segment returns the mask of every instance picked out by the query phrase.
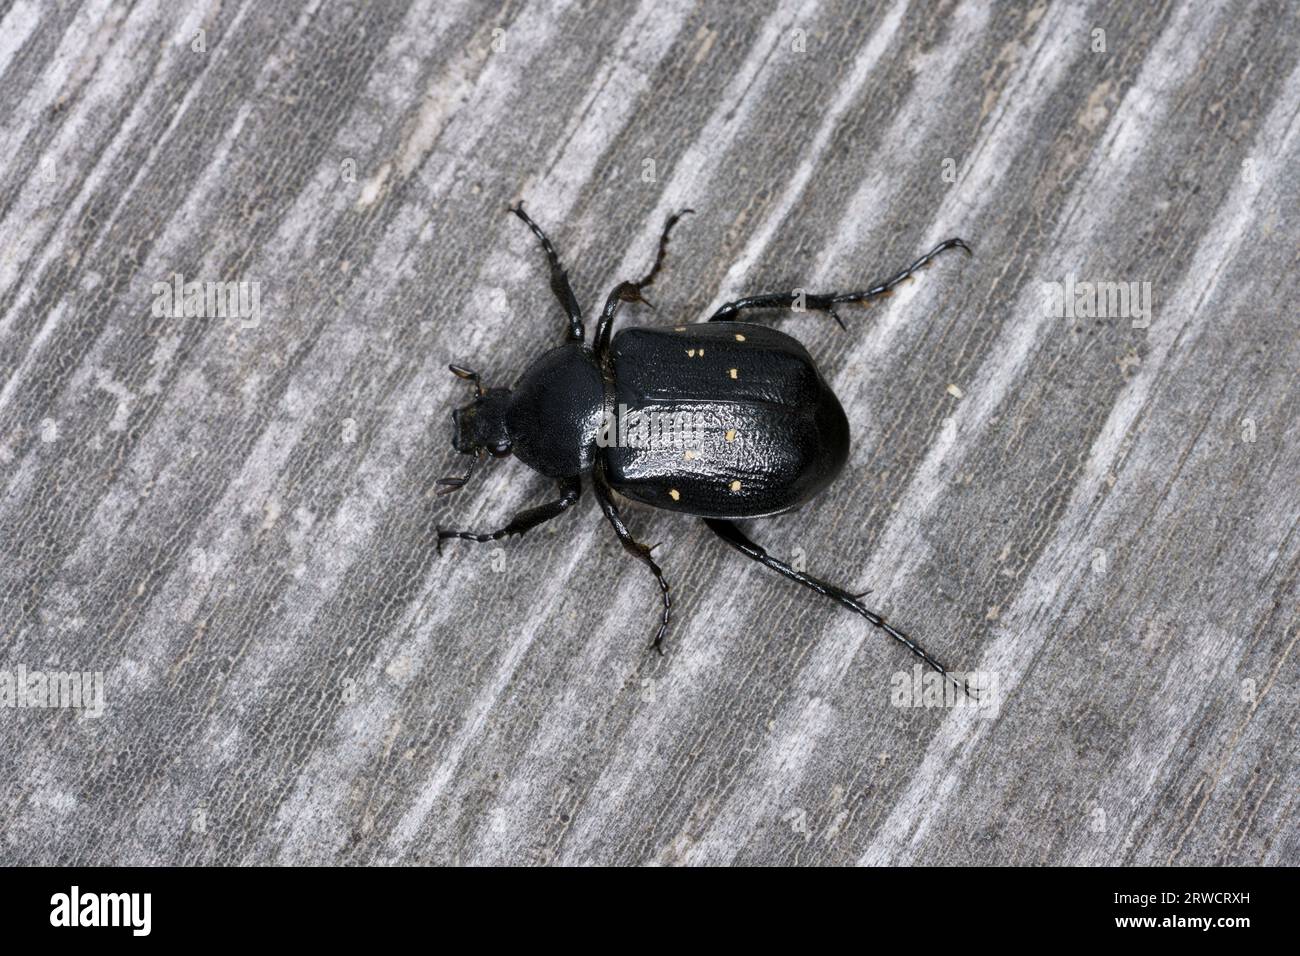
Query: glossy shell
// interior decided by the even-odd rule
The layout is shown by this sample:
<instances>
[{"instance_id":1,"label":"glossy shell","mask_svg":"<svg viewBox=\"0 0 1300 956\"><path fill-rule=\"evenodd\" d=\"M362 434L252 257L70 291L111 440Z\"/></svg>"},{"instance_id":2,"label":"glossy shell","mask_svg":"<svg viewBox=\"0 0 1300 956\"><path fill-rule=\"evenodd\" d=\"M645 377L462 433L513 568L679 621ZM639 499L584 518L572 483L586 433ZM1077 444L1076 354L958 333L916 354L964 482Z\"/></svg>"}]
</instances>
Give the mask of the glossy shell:
<instances>
[{"instance_id":1,"label":"glossy shell","mask_svg":"<svg viewBox=\"0 0 1300 956\"><path fill-rule=\"evenodd\" d=\"M631 327L618 332L612 344L614 391L620 427L616 445L603 448L610 485L626 497L658 508L702 517L743 518L776 514L793 509L821 492L840 472L849 455L849 427L843 409L803 345L786 334L757 324L717 322L671 327Z\"/></svg>"}]
</instances>

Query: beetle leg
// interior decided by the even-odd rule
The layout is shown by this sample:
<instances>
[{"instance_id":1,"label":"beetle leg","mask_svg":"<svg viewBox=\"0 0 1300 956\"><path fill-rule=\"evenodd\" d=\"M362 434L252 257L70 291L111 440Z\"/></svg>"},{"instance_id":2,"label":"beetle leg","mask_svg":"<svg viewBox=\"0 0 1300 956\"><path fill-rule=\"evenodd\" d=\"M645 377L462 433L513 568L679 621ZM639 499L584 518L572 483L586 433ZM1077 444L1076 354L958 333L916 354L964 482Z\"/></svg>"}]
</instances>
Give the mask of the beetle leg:
<instances>
[{"instance_id":1,"label":"beetle leg","mask_svg":"<svg viewBox=\"0 0 1300 956\"><path fill-rule=\"evenodd\" d=\"M625 551L642 562L652 571L660 588L662 596L662 615L660 624L651 646L663 655L662 642L668 630L671 614L670 591L659 566L651 556L653 546L649 547L636 541L624 521L615 503L605 475L603 465L598 465L593 475L593 485L602 510L613 528Z\"/></svg>"},{"instance_id":2,"label":"beetle leg","mask_svg":"<svg viewBox=\"0 0 1300 956\"><path fill-rule=\"evenodd\" d=\"M460 530L437 529L437 551L441 554L442 541L453 538L484 543L504 538L511 535L521 535L562 513L579 500L581 493L581 479L575 476L571 478L560 479L558 483L561 493L561 498L520 512L504 527L490 533L476 533Z\"/></svg>"},{"instance_id":3,"label":"beetle leg","mask_svg":"<svg viewBox=\"0 0 1300 956\"><path fill-rule=\"evenodd\" d=\"M844 327L833 307L835 304L848 303L864 304L872 299L889 294L898 285L929 264L931 260L947 249L959 248L971 254L969 246L959 238L952 238L942 242L908 266L889 278L865 290L852 292L809 293L795 291L755 295L723 304L707 321L735 321L735 317L744 310L800 306L804 309L829 312Z\"/></svg>"},{"instance_id":4,"label":"beetle leg","mask_svg":"<svg viewBox=\"0 0 1300 956\"><path fill-rule=\"evenodd\" d=\"M637 282L622 282L610 293L597 325L594 348L597 358L603 362L608 351L614 319L621 303L626 301L642 303L654 307L642 296L642 290L652 284L662 268L672 230L681 217L695 211L688 208L669 216L662 231L655 260L650 270Z\"/></svg>"},{"instance_id":5,"label":"beetle leg","mask_svg":"<svg viewBox=\"0 0 1300 956\"><path fill-rule=\"evenodd\" d=\"M619 308L623 302L645 302L637 285L630 282L622 282L609 294L598 322L595 337L594 351L597 359L603 364L607 361L613 322Z\"/></svg>"},{"instance_id":6,"label":"beetle leg","mask_svg":"<svg viewBox=\"0 0 1300 956\"><path fill-rule=\"evenodd\" d=\"M647 287L652 284L662 268L671 232L678 221L685 215L694 213L693 209L687 208L669 216L662 231L655 260L649 272L635 284L639 289Z\"/></svg>"},{"instance_id":7,"label":"beetle leg","mask_svg":"<svg viewBox=\"0 0 1300 956\"><path fill-rule=\"evenodd\" d=\"M569 329L566 337L568 341L582 342L585 334L580 306L569 282L567 275L550 240L538 225L524 212L522 201L508 208L528 226L540 242L549 261L551 289L569 317Z\"/></svg>"},{"instance_id":8,"label":"beetle leg","mask_svg":"<svg viewBox=\"0 0 1300 956\"><path fill-rule=\"evenodd\" d=\"M750 539L732 521L704 518L705 524L724 541L752 559L821 595L828 597L861 616L909 649L913 654L974 699L978 699L978 692L971 689L968 681L959 682L949 673L948 669L908 636L891 625L879 614L870 610L855 597L839 587L797 570L772 556Z\"/></svg>"}]
</instances>

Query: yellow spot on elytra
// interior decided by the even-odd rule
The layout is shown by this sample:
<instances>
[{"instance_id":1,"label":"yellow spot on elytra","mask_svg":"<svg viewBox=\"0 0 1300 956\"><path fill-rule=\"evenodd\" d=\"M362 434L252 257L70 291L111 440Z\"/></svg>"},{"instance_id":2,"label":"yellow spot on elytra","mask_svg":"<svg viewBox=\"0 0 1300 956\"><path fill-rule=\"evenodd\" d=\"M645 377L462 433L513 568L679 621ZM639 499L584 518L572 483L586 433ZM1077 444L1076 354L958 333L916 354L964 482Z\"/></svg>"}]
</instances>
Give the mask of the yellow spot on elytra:
<instances>
[{"instance_id":1,"label":"yellow spot on elytra","mask_svg":"<svg viewBox=\"0 0 1300 956\"><path fill-rule=\"evenodd\" d=\"M670 497L675 501L680 500L680 492L676 489L670 489L669 492Z\"/></svg>"},{"instance_id":2,"label":"yellow spot on elytra","mask_svg":"<svg viewBox=\"0 0 1300 956\"><path fill-rule=\"evenodd\" d=\"M743 342L746 340L744 335L738 333L734 335L737 342Z\"/></svg>"},{"instance_id":3,"label":"yellow spot on elytra","mask_svg":"<svg viewBox=\"0 0 1300 956\"><path fill-rule=\"evenodd\" d=\"M734 442L736 435L736 430L732 429L726 430L725 440L728 442Z\"/></svg>"},{"instance_id":4,"label":"yellow spot on elytra","mask_svg":"<svg viewBox=\"0 0 1300 956\"><path fill-rule=\"evenodd\" d=\"M687 352L688 357L695 358L696 350L690 348Z\"/></svg>"},{"instance_id":5,"label":"yellow spot on elytra","mask_svg":"<svg viewBox=\"0 0 1300 956\"><path fill-rule=\"evenodd\" d=\"M730 378L734 380L738 378L738 371L735 367L729 370L729 374Z\"/></svg>"},{"instance_id":6,"label":"yellow spot on elytra","mask_svg":"<svg viewBox=\"0 0 1300 956\"><path fill-rule=\"evenodd\" d=\"M742 484L739 480L733 480L730 484L730 490L733 492L738 492L741 490Z\"/></svg>"}]
</instances>

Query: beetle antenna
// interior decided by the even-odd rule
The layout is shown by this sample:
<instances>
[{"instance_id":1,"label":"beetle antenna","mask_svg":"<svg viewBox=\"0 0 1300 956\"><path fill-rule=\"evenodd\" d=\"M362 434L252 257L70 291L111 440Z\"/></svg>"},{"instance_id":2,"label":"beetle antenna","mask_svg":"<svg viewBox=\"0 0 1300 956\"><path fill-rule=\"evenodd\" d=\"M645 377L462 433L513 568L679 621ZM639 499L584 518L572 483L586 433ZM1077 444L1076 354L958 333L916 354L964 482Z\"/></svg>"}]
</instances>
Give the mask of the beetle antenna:
<instances>
[{"instance_id":1,"label":"beetle antenna","mask_svg":"<svg viewBox=\"0 0 1300 956\"><path fill-rule=\"evenodd\" d=\"M478 396L482 396L484 392L479 373L457 365L453 364L448 366L450 371L459 378L471 381L475 387Z\"/></svg>"},{"instance_id":2,"label":"beetle antenna","mask_svg":"<svg viewBox=\"0 0 1300 956\"><path fill-rule=\"evenodd\" d=\"M467 483L473 474L480 457L476 455L471 460L468 470L463 476L450 476L437 479L435 483L437 487L436 495L441 496L457 491Z\"/></svg>"}]
</instances>

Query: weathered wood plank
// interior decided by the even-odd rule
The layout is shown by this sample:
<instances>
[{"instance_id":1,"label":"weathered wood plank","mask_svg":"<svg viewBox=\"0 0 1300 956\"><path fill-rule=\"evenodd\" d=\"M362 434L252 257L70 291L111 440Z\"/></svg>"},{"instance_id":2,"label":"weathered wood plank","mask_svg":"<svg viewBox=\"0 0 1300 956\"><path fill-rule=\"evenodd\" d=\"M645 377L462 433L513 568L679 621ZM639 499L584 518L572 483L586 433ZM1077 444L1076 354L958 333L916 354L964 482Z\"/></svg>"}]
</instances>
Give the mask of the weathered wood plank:
<instances>
[{"instance_id":1,"label":"weathered wood plank","mask_svg":"<svg viewBox=\"0 0 1300 956\"><path fill-rule=\"evenodd\" d=\"M0 8L0 441L0 670L103 672L104 716L25 706L0 710L0 859L5 862L1124 863L1300 863L1296 822L1300 536L1296 223L1300 137L1300 13L1294 5L860 4L847 2L552 4L40 4L19 0ZM447 445L449 409L466 395L444 366L458 360L505 384L563 328L533 239L503 208L519 196L557 242L588 313L615 282L643 270L666 213L690 204L645 321L694 317L743 291L851 286L882 277L942 237L966 236L977 256L941 259L918 284L869 309L846 309L847 334L818 316L772 316L816 354L851 415L856 447L848 469L815 507L749 526L760 542L860 591L952 665L993 675L998 711L898 706L890 687L913 660L864 624L749 565L692 521L639 508L629 518L666 567L678 610L665 658L647 654L658 592L612 537L589 496L566 517L504 547L432 547L435 525L494 526L550 489L518 463L498 463L457 496L435 499L434 479L460 468ZM184 279L257 283L259 310L250 319L155 316L156 284ZM1150 317L1051 317L1043 287L1067 280L1151 283Z\"/></svg>"}]
</instances>

